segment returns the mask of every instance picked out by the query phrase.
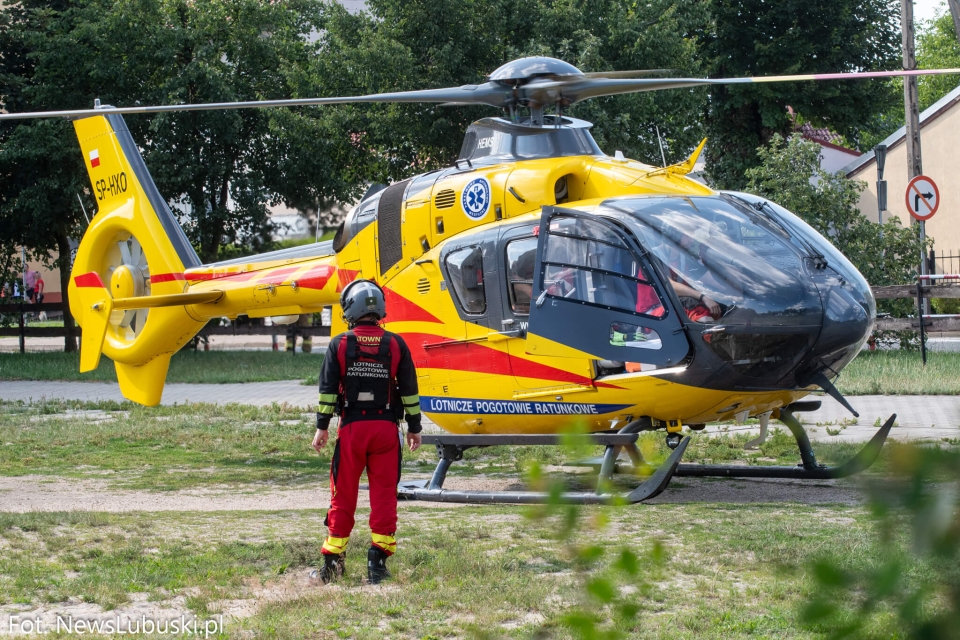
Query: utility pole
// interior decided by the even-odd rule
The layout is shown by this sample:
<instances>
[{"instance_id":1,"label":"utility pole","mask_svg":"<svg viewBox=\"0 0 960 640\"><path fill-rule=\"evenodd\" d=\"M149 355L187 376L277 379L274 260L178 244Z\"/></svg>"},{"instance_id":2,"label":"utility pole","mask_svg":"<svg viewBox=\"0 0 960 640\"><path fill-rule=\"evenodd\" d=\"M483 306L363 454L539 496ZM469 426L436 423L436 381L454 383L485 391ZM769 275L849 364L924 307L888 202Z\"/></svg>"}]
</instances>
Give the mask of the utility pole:
<instances>
[{"instance_id":1,"label":"utility pole","mask_svg":"<svg viewBox=\"0 0 960 640\"><path fill-rule=\"evenodd\" d=\"M947 0L954 24L958 39L960 42L960 1L956 0Z\"/></svg>"},{"instance_id":2,"label":"utility pole","mask_svg":"<svg viewBox=\"0 0 960 640\"><path fill-rule=\"evenodd\" d=\"M905 141L907 156L908 180L922 174L922 159L921 154L917 80L915 76L904 77L905 125ZM901 0L902 47L903 51L903 70L916 70L913 6L913 0ZM920 273L926 276L927 268L924 248L920 250ZM925 222L919 221L919 230L921 242L925 248ZM923 312L929 315L929 301L924 301Z\"/></svg>"}]
</instances>

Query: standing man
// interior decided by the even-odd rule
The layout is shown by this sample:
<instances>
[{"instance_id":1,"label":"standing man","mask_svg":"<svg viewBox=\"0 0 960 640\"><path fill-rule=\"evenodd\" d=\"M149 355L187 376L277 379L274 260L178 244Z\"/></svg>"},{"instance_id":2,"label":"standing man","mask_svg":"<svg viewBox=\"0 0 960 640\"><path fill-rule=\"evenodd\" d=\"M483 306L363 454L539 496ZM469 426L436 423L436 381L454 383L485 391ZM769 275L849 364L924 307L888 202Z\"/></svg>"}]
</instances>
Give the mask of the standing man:
<instances>
[{"instance_id":1,"label":"standing man","mask_svg":"<svg viewBox=\"0 0 960 640\"><path fill-rule=\"evenodd\" d=\"M408 426L406 440L412 452L421 445L421 421L416 370L408 348L400 336L383 330L378 324L386 317L384 293L376 283L368 280L355 280L342 291L340 302L343 317L351 330L330 340L320 374L317 431L312 445L318 452L327 444L329 423L336 410L340 418L331 467L331 506L325 521L330 533L322 548L324 564L317 573L324 585L336 580L345 572L344 552L353 527L361 474L366 467L369 482L372 543L367 555L368 582L377 584L390 576L385 560L396 551L397 493L402 455L402 438L397 424L404 415Z\"/></svg>"}]
</instances>

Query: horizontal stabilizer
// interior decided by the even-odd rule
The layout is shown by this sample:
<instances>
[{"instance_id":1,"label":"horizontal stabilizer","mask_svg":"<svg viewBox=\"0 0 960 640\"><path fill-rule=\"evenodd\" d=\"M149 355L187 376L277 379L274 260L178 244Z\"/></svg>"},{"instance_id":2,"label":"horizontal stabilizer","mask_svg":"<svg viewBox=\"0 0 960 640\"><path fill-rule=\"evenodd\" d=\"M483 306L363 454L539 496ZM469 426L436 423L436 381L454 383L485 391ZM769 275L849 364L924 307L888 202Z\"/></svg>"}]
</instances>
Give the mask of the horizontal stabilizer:
<instances>
[{"instance_id":1,"label":"horizontal stabilizer","mask_svg":"<svg viewBox=\"0 0 960 640\"><path fill-rule=\"evenodd\" d=\"M143 296L113 299L113 309L119 310L142 309L183 306L195 304L216 303L223 295L223 291L215 290L215 291L175 294Z\"/></svg>"}]
</instances>

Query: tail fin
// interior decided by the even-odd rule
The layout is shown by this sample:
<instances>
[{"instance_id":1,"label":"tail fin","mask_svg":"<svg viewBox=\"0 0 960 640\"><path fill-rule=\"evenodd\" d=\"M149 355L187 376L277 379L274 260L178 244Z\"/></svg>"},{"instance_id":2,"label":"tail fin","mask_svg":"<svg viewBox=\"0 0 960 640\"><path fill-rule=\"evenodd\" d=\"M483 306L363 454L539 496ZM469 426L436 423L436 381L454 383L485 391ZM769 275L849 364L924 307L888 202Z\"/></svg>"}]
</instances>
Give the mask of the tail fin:
<instances>
[{"instance_id":1,"label":"tail fin","mask_svg":"<svg viewBox=\"0 0 960 640\"><path fill-rule=\"evenodd\" d=\"M192 338L205 323L188 314L184 306L160 306L145 304L129 304L119 309L112 300L184 294L187 286L183 271L202 264L176 219L157 189L121 116L114 113L76 120L74 124L99 210L81 241L74 263L69 294L72 313L82 327L81 371L96 368L101 352L115 361L121 391L126 398L147 405L156 405L160 400L170 356Z\"/></svg>"},{"instance_id":2,"label":"tail fin","mask_svg":"<svg viewBox=\"0 0 960 640\"><path fill-rule=\"evenodd\" d=\"M81 325L84 329L80 357L80 372L83 373L95 370L99 365L101 353L112 308L112 298L96 271L73 278L82 312L79 316Z\"/></svg>"}]
</instances>

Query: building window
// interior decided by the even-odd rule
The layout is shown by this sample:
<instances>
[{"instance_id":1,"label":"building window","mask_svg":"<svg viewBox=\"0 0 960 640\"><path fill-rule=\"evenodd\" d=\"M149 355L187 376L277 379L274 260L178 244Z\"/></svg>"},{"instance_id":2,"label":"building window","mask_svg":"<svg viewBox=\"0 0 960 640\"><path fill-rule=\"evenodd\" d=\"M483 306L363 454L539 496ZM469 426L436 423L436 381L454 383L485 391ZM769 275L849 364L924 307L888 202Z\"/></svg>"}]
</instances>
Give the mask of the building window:
<instances>
[{"instance_id":1,"label":"building window","mask_svg":"<svg viewBox=\"0 0 960 640\"><path fill-rule=\"evenodd\" d=\"M451 283L458 301L466 313L473 314L481 314L485 312L486 304L483 277L482 251L480 247L466 247L452 252L446 257L445 261Z\"/></svg>"}]
</instances>

